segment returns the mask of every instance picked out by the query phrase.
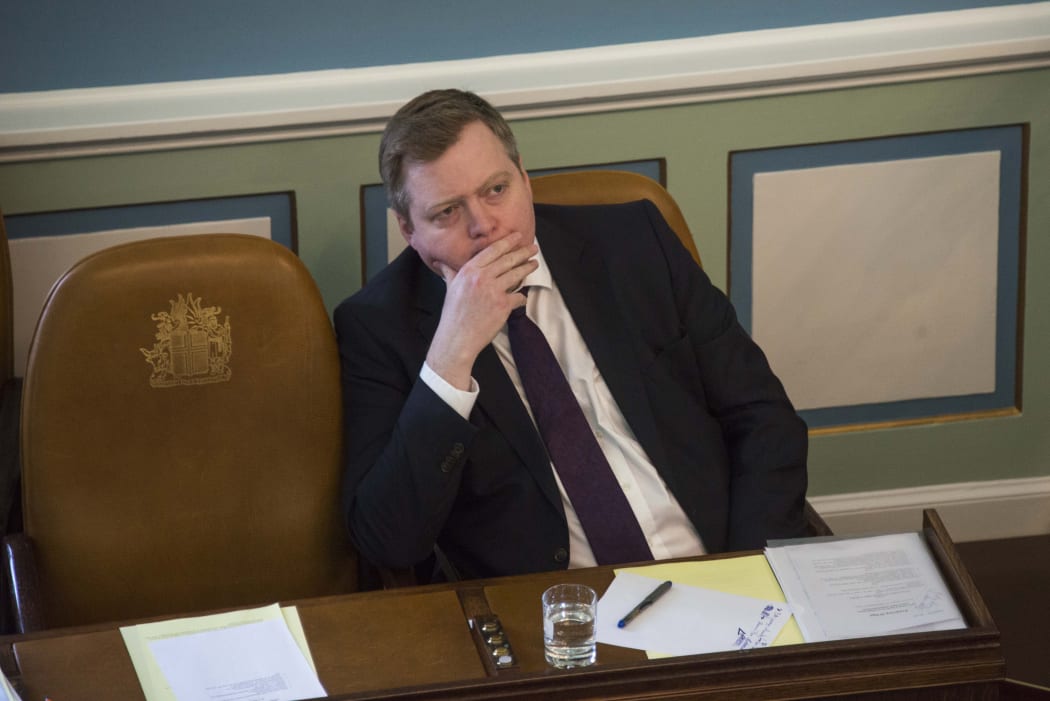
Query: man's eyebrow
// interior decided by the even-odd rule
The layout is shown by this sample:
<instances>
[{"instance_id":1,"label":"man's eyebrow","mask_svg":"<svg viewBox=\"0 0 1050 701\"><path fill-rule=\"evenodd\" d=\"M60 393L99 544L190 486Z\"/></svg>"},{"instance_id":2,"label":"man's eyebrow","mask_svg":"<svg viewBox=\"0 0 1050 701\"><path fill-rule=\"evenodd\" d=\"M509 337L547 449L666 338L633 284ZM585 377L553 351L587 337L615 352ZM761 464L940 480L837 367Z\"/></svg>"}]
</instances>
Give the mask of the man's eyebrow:
<instances>
[{"instance_id":1,"label":"man's eyebrow","mask_svg":"<svg viewBox=\"0 0 1050 701\"><path fill-rule=\"evenodd\" d=\"M486 190L496 183L502 180L509 179L511 176L511 172L506 170L495 173L486 179L478 191L480 192Z\"/></svg>"},{"instance_id":2,"label":"man's eyebrow","mask_svg":"<svg viewBox=\"0 0 1050 701\"><path fill-rule=\"evenodd\" d=\"M464 199L462 196L455 196L431 204L424 207L424 211L427 215L431 215L451 205L459 203ZM480 193L485 191L490 188L493 184L511 177L511 171L505 170L493 174L489 177L477 188L476 192Z\"/></svg>"},{"instance_id":3,"label":"man's eyebrow","mask_svg":"<svg viewBox=\"0 0 1050 701\"><path fill-rule=\"evenodd\" d=\"M451 205L461 202L463 198L458 196L456 196L428 205L424 208L424 212L429 216L446 208Z\"/></svg>"}]
</instances>

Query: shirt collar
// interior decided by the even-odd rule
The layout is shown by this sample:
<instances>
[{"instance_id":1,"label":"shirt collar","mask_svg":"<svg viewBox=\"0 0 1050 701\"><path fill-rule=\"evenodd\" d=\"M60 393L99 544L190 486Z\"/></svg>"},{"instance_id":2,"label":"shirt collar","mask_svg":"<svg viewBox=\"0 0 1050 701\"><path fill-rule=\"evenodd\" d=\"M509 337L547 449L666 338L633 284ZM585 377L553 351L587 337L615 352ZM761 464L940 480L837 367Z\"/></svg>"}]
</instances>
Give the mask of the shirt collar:
<instances>
[{"instance_id":1,"label":"shirt collar","mask_svg":"<svg viewBox=\"0 0 1050 701\"><path fill-rule=\"evenodd\" d=\"M539 287L549 289L553 288L551 274L541 250L540 249L534 258L538 263L538 268L528 275L523 281L522 287Z\"/></svg>"}]
</instances>

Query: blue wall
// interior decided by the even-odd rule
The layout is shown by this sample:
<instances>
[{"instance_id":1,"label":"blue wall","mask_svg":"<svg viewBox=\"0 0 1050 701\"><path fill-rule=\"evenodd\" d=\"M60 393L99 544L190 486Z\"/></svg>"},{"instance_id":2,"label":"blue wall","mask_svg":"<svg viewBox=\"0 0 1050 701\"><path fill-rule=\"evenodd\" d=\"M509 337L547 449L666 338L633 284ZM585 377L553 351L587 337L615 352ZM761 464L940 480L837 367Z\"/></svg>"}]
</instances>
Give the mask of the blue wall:
<instances>
[{"instance_id":1,"label":"blue wall","mask_svg":"<svg viewBox=\"0 0 1050 701\"><path fill-rule=\"evenodd\" d=\"M135 0L4 0L0 7L0 93L4 93L258 75L478 57L677 38L996 5L1018 4L1026 0L819 0L527 0L515 3L479 2L475 0L333 0L183 0L175 4Z\"/></svg>"}]
</instances>

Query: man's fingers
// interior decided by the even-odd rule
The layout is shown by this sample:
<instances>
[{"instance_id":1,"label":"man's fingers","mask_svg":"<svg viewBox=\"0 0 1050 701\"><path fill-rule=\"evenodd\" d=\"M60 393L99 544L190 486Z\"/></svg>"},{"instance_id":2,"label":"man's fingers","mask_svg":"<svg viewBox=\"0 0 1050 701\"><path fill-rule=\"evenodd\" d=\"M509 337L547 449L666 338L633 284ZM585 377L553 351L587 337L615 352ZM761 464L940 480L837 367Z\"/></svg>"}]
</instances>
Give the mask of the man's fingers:
<instances>
[{"instance_id":1,"label":"man's fingers","mask_svg":"<svg viewBox=\"0 0 1050 701\"><path fill-rule=\"evenodd\" d=\"M507 293L513 293L518 291L522 286L526 278L539 267L539 263L534 258L528 260L504 273L498 278L505 286Z\"/></svg>"},{"instance_id":2,"label":"man's fingers","mask_svg":"<svg viewBox=\"0 0 1050 701\"><path fill-rule=\"evenodd\" d=\"M479 267L483 267L488 265L502 256L513 248L521 234L512 233L495 242L488 245L476 253L468 263Z\"/></svg>"},{"instance_id":3,"label":"man's fingers","mask_svg":"<svg viewBox=\"0 0 1050 701\"><path fill-rule=\"evenodd\" d=\"M538 265L534 260L538 252L538 246L533 243L527 246L515 247L492 261L489 265L492 274L499 276L516 272L524 268L529 268L528 273Z\"/></svg>"},{"instance_id":4,"label":"man's fingers","mask_svg":"<svg viewBox=\"0 0 1050 701\"><path fill-rule=\"evenodd\" d=\"M516 290L524 278L538 267L538 262L534 260L539 248L534 241L525 247L514 242L520 241L520 234L514 233L487 246L466 263L458 272L449 271L450 275L442 272L447 284L451 282L452 277L465 275L479 283L483 280L488 280L499 285L499 290L509 292Z\"/></svg>"},{"instance_id":5,"label":"man's fingers","mask_svg":"<svg viewBox=\"0 0 1050 701\"><path fill-rule=\"evenodd\" d=\"M490 244L476 254L470 262L479 267L484 267L502 259L507 255L519 249L522 236L521 232L513 232L500 239Z\"/></svg>"},{"instance_id":6,"label":"man's fingers","mask_svg":"<svg viewBox=\"0 0 1050 701\"><path fill-rule=\"evenodd\" d=\"M519 289L522 285L526 277L539 267L538 261L533 258L529 258L510 268L499 276L500 280L506 283L506 288L508 292L513 292Z\"/></svg>"}]
</instances>

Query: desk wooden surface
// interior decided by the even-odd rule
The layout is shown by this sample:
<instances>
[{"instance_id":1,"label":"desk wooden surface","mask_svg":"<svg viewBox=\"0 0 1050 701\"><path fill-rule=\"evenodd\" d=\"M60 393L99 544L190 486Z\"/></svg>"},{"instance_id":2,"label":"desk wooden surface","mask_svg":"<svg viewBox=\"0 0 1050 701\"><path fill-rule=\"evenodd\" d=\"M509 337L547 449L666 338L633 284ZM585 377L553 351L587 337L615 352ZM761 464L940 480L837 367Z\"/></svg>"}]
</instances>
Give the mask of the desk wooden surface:
<instances>
[{"instance_id":1,"label":"desk wooden surface","mask_svg":"<svg viewBox=\"0 0 1050 701\"><path fill-rule=\"evenodd\" d=\"M581 581L604 593L614 574L608 567L341 596L296 602L322 684L333 698L489 699L518 698L594 699L699 698L795 699L855 695L865 698L953 698L996 699L1004 666L998 632L938 520L925 533L969 624L965 630L880 637L647 661L643 652L599 644L596 666L566 671L550 669L543 660L540 595L548 585L563 581ZM0 639L0 657L24 687L24 701L39 701L46 696L59 701L118 699L134 701L144 698L116 623ZM498 615L519 660L515 668L499 671L484 662L466 623L471 616L492 612Z\"/></svg>"}]
</instances>

